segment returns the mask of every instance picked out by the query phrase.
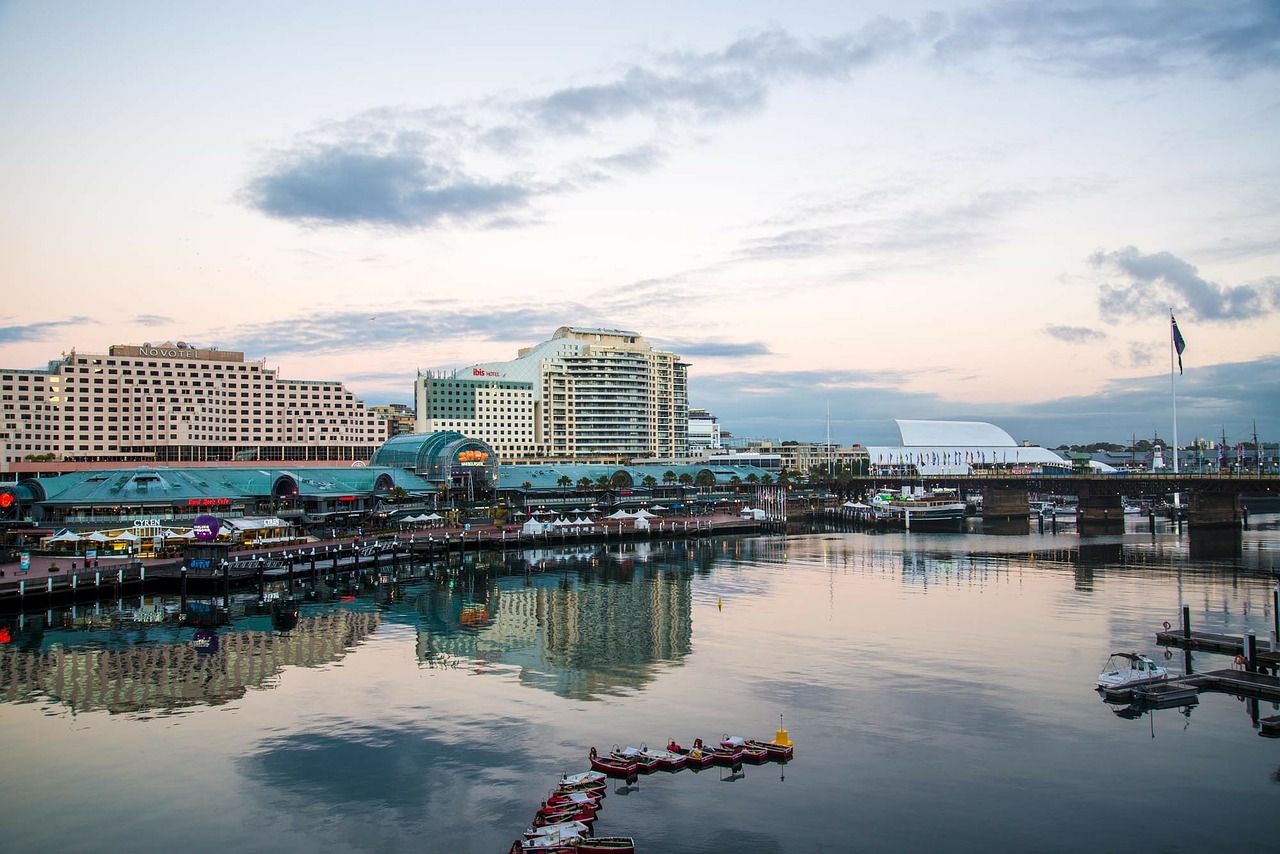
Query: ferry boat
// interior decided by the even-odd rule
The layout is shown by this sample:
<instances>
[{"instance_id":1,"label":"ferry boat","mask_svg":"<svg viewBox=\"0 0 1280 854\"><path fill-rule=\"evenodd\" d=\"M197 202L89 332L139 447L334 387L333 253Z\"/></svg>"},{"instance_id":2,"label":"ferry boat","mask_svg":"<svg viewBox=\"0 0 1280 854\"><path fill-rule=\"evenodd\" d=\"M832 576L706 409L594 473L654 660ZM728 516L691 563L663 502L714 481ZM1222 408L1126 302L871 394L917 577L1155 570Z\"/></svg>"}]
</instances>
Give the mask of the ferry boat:
<instances>
[{"instance_id":1,"label":"ferry boat","mask_svg":"<svg viewBox=\"0 0 1280 854\"><path fill-rule=\"evenodd\" d=\"M955 490L933 490L922 495L905 495L893 493L881 493L874 497L871 502L876 514L876 518L887 526L907 530L959 530L965 515L966 505Z\"/></svg>"}]
</instances>

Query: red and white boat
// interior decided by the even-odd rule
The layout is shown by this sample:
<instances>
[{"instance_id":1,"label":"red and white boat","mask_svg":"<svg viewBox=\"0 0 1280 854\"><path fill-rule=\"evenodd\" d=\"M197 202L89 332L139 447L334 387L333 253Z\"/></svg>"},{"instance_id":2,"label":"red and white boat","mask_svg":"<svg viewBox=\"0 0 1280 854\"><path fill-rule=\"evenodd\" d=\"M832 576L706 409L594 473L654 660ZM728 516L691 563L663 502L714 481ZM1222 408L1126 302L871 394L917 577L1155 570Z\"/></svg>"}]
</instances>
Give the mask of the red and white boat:
<instances>
[{"instance_id":1,"label":"red and white boat","mask_svg":"<svg viewBox=\"0 0 1280 854\"><path fill-rule=\"evenodd\" d=\"M646 745L642 742L641 749L629 746L621 749L615 744L611 752L611 757L625 761L631 761L636 763L638 772L647 773L654 771L659 767L659 760L648 753Z\"/></svg>"},{"instance_id":2,"label":"red and white boat","mask_svg":"<svg viewBox=\"0 0 1280 854\"><path fill-rule=\"evenodd\" d=\"M576 802L556 802L544 801L537 811L535 821L539 818L548 818L569 815L575 820L585 821L594 819L599 809L599 803L596 799Z\"/></svg>"},{"instance_id":3,"label":"red and white boat","mask_svg":"<svg viewBox=\"0 0 1280 854\"><path fill-rule=\"evenodd\" d=\"M590 748L589 759L593 770L609 775L620 775L631 776L638 772L639 766L637 761L617 758L613 756L600 756L594 746Z\"/></svg>"},{"instance_id":4,"label":"red and white boat","mask_svg":"<svg viewBox=\"0 0 1280 854\"><path fill-rule=\"evenodd\" d=\"M579 805L589 805L598 808L603 795L601 791L576 791L564 792L556 791L549 795L543 803L545 807L553 807L559 809Z\"/></svg>"},{"instance_id":5,"label":"red and white boat","mask_svg":"<svg viewBox=\"0 0 1280 854\"><path fill-rule=\"evenodd\" d=\"M793 758L794 752L794 745L790 744L784 744L774 741L767 741L750 739L745 743L752 747L765 750L769 759L777 761L785 761Z\"/></svg>"},{"instance_id":6,"label":"red and white boat","mask_svg":"<svg viewBox=\"0 0 1280 854\"><path fill-rule=\"evenodd\" d=\"M634 838L629 837L585 837L574 841L574 849L577 854L634 854L635 848Z\"/></svg>"},{"instance_id":7,"label":"red and white boat","mask_svg":"<svg viewBox=\"0 0 1280 854\"><path fill-rule=\"evenodd\" d=\"M526 840L551 837L569 837L574 838L590 834L590 827L586 823L575 821L566 821L561 823L537 825L526 829L523 835Z\"/></svg>"},{"instance_id":8,"label":"red and white boat","mask_svg":"<svg viewBox=\"0 0 1280 854\"><path fill-rule=\"evenodd\" d=\"M668 740L667 751L685 756L687 766L696 770L711 765L714 759L711 753L704 748L702 739L698 738L693 742L693 746L689 748L684 748L673 740Z\"/></svg>"},{"instance_id":9,"label":"red and white boat","mask_svg":"<svg viewBox=\"0 0 1280 854\"><path fill-rule=\"evenodd\" d=\"M595 807L586 808L571 806L561 810L551 810L540 808L535 815L532 824L534 828L572 822L581 823L589 827L594 823L597 811Z\"/></svg>"},{"instance_id":10,"label":"red and white boat","mask_svg":"<svg viewBox=\"0 0 1280 854\"><path fill-rule=\"evenodd\" d=\"M566 775L562 777L557 787L558 790L567 791L580 789L587 790L598 790L603 794L607 786L607 775L594 771L587 771L572 775Z\"/></svg>"},{"instance_id":11,"label":"red and white boat","mask_svg":"<svg viewBox=\"0 0 1280 854\"><path fill-rule=\"evenodd\" d=\"M742 760L758 763L768 760L768 752L765 748L753 746L744 738L725 734L720 743L720 748L731 751L739 751Z\"/></svg>"},{"instance_id":12,"label":"red and white boat","mask_svg":"<svg viewBox=\"0 0 1280 854\"><path fill-rule=\"evenodd\" d=\"M533 839L517 839L513 843L507 854L578 854L574 843L578 837L537 837Z\"/></svg>"},{"instance_id":13,"label":"red and white boat","mask_svg":"<svg viewBox=\"0 0 1280 854\"><path fill-rule=\"evenodd\" d=\"M684 767L687 760L686 756L668 749L648 749L646 744L642 742L640 750L643 755L656 761L657 767L662 770L677 771Z\"/></svg>"}]
</instances>

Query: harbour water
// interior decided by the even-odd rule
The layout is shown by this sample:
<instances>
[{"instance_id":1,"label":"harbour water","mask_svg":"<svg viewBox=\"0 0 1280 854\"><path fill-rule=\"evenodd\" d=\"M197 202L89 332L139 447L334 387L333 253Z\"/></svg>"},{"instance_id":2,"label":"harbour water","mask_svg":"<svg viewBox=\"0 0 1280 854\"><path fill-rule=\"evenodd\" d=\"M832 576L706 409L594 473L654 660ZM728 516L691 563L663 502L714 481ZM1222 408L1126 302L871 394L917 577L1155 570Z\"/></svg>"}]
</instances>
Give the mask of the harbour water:
<instances>
[{"instance_id":1,"label":"harbour water","mask_svg":"<svg viewBox=\"0 0 1280 854\"><path fill-rule=\"evenodd\" d=\"M0 650L0 846L10 851L111 852L505 852L560 774L586 770L588 748L718 739L724 734L771 739L781 720L797 747L793 762L654 774L610 785L596 833L633 836L644 852L981 851L1277 851L1280 741L1260 737L1254 718L1278 713L1273 705L1206 693L1195 706L1134 713L1103 703L1092 683L1112 650L1141 650L1165 661L1153 634L1188 605L1196 628L1269 638L1280 545L1277 516L1255 517L1240 541L1198 541L1169 528L1081 539L1072 531L1041 534L815 533L468 556L427 582L369 584L349 597L302 603L296 628L280 633L267 617L240 617L213 636L171 623L111 623L105 615L77 615L77 630L29 619ZM1195 655L1196 670L1230 666L1223 656ZM1180 674L1184 657L1177 651L1165 663Z\"/></svg>"}]
</instances>

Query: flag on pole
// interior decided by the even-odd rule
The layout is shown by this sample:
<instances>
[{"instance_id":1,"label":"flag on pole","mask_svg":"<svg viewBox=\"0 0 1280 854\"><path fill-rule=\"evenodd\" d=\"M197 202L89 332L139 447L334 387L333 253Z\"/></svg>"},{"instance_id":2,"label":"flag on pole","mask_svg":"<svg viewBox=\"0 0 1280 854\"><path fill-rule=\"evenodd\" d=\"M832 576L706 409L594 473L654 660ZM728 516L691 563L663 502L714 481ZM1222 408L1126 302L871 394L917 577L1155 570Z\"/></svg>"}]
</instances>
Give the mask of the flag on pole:
<instances>
[{"instance_id":1,"label":"flag on pole","mask_svg":"<svg viewBox=\"0 0 1280 854\"><path fill-rule=\"evenodd\" d=\"M1172 339L1174 348L1177 355L1178 366L1180 376L1183 372L1183 369L1181 356L1185 349L1185 342L1180 332L1175 319L1171 314Z\"/></svg>"}]
</instances>

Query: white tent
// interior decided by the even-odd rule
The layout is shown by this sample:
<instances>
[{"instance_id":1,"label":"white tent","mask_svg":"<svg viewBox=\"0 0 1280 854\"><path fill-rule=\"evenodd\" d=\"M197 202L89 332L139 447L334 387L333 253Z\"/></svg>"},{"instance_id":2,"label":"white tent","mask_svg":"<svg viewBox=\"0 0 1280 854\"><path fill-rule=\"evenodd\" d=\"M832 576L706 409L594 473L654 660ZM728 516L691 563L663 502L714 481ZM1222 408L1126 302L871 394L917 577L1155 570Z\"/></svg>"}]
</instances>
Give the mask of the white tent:
<instances>
[{"instance_id":1,"label":"white tent","mask_svg":"<svg viewBox=\"0 0 1280 854\"><path fill-rule=\"evenodd\" d=\"M642 508L636 511L634 515L638 519L644 519L657 518L656 514L651 513L646 510Z\"/></svg>"},{"instance_id":2,"label":"white tent","mask_svg":"<svg viewBox=\"0 0 1280 854\"><path fill-rule=\"evenodd\" d=\"M422 521L438 521L443 519L444 517L432 512L433 513L420 517Z\"/></svg>"},{"instance_id":3,"label":"white tent","mask_svg":"<svg viewBox=\"0 0 1280 854\"><path fill-rule=\"evenodd\" d=\"M614 520L629 519L635 518L629 513L621 508L605 518Z\"/></svg>"},{"instance_id":4,"label":"white tent","mask_svg":"<svg viewBox=\"0 0 1280 854\"><path fill-rule=\"evenodd\" d=\"M660 505L655 504L648 509L655 511L663 511L668 509L666 506Z\"/></svg>"},{"instance_id":5,"label":"white tent","mask_svg":"<svg viewBox=\"0 0 1280 854\"><path fill-rule=\"evenodd\" d=\"M127 542L136 542L141 539L139 536L129 531L125 531L110 539L129 541Z\"/></svg>"},{"instance_id":6,"label":"white tent","mask_svg":"<svg viewBox=\"0 0 1280 854\"><path fill-rule=\"evenodd\" d=\"M53 537L47 538L46 543L76 542L82 541L80 540L83 538L71 531L64 531L63 533Z\"/></svg>"},{"instance_id":7,"label":"white tent","mask_svg":"<svg viewBox=\"0 0 1280 854\"><path fill-rule=\"evenodd\" d=\"M95 531L85 536L81 539L89 540L94 542L103 543L110 541L111 538L99 531Z\"/></svg>"}]
</instances>

